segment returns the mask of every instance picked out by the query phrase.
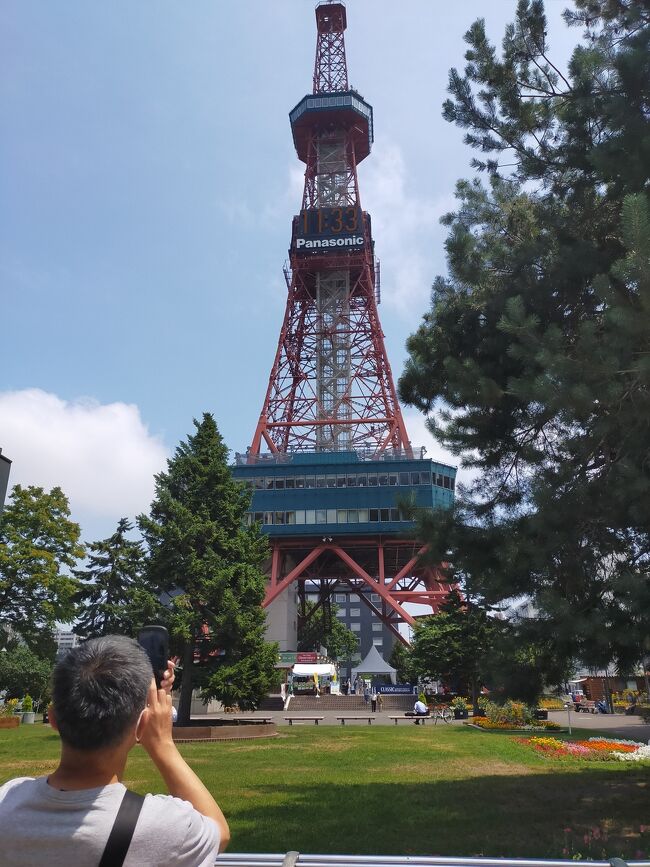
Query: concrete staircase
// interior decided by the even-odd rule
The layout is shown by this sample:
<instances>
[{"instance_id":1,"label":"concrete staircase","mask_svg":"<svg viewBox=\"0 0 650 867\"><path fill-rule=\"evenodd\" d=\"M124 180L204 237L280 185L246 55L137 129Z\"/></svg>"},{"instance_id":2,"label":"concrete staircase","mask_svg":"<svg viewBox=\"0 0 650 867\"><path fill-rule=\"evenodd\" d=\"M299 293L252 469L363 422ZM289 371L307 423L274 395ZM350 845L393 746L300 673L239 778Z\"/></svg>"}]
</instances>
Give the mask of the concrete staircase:
<instances>
[{"instance_id":1,"label":"concrete staircase","mask_svg":"<svg viewBox=\"0 0 650 867\"><path fill-rule=\"evenodd\" d=\"M260 703L257 710L262 711L281 712L284 708L284 701L280 695L267 695Z\"/></svg>"},{"instance_id":2,"label":"concrete staircase","mask_svg":"<svg viewBox=\"0 0 650 867\"><path fill-rule=\"evenodd\" d=\"M370 705L365 704L363 696L323 695L319 698L312 696L308 696L294 695L291 700L289 708L292 713L296 712L319 711L334 711L349 712L369 710Z\"/></svg>"},{"instance_id":3,"label":"concrete staircase","mask_svg":"<svg viewBox=\"0 0 650 867\"><path fill-rule=\"evenodd\" d=\"M411 711L418 696L405 694L401 695L387 695L383 696L382 711Z\"/></svg>"}]
</instances>

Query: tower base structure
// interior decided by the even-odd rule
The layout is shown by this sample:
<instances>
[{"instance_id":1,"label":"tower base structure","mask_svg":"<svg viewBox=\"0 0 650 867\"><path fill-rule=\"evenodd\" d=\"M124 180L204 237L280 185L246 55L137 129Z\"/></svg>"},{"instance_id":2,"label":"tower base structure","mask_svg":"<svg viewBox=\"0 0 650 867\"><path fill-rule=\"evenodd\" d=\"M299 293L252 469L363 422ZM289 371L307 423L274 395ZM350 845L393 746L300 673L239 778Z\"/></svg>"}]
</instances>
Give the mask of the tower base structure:
<instances>
[{"instance_id":1,"label":"tower base structure","mask_svg":"<svg viewBox=\"0 0 650 867\"><path fill-rule=\"evenodd\" d=\"M414 615L405 607L407 603L422 605L435 614L451 588L440 569L423 563L424 546L417 538L411 509L449 508L452 503L456 469L424 458L422 449L419 457L386 451L380 458L360 451L259 455L252 461L250 455L239 455L233 474L253 491L248 521L259 523L269 538L271 554L267 565L268 583L264 606L272 606L286 593L297 593L299 603L298 616L305 615L305 585L319 587L319 606L328 611L330 597L336 586L347 585L404 644L409 640L399 629L400 624L414 625Z\"/></svg>"}]
</instances>

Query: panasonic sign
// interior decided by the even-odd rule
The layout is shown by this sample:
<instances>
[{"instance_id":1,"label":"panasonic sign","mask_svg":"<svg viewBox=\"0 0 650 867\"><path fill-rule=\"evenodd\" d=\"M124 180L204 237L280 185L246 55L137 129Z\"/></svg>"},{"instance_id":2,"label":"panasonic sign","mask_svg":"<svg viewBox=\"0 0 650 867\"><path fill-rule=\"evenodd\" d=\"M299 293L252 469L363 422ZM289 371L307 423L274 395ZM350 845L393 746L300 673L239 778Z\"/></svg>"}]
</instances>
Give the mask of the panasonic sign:
<instances>
[{"instance_id":1,"label":"panasonic sign","mask_svg":"<svg viewBox=\"0 0 650 867\"><path fill-rule=\"evenodd\" d=\"M307 250L319 248L348 247L358 247L363 246L364 242L363 236L357 235L343 237L316 239L310 240L303 238L296 238L296 250Z\"/></svg>"}]
</instances>

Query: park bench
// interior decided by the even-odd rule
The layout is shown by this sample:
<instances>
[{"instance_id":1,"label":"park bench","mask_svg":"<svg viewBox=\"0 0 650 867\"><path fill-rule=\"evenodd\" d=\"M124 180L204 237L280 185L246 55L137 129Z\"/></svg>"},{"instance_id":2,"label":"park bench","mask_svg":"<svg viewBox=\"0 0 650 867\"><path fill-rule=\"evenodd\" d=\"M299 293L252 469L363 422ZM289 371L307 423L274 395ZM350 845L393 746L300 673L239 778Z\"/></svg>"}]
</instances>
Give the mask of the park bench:
<instances>
[{"instance_id":1,"label":"park bench","mask_svg":"<svg viewBox=\"0 0 650 867\"><path fill-rule=\"evenodd\" d=\"M322 716L285 716L284 719L289 722L290 727L292 725L294 720L299 722L306 721L313 721L316 726L325 718Z\"/></svg>"},{"instance_id":2,"label":"park bench","mask_svg":"<svg viewBox=\"0 0 650 867\"><path fill-rule=\"evenodd\" d=\"M226 721L231 725L236 725L240 723L265 723L265 724L274 722L273 717L267 716L246 716L238 715L234 717L220 717L220 719Z\"/></svg>"},{"instance_id":3,"label":"park bench","mask_svg":"<svg viewBox=\"0 0 650 867\"><path fill-rule=\"evenodd\" d=\"M582 701L574 703L574 710L577 712L597 714L597 711L596 703L597 702L583 699Z\"/></svg>"},{"instance_id":4,"label":"park bench","mask_svg":"<svg viewBox=\"0 0 650 867\"><path fill-rule=\"evenodd\" d=\"M345 715L343 716L337 716L336 718L341 721L341 725L345 725L345 720L367 720L369 725L371 725L373 720L377 718L372 715Z\"/></svg>"},{"instance_id":5,"label":"park bench","mask_svg":"<svg viewBox=\"0 0 650 867\"><path fill-rule=\"evenodd\" d=\"M412 714L405 714L399 715L389 716L390 719L394 720L396 726L398 722L400 720L412 721L422 720L423 724L427 719L431 719L431 716L428 714L416 715Z\"/></svg>"}]
</instances>

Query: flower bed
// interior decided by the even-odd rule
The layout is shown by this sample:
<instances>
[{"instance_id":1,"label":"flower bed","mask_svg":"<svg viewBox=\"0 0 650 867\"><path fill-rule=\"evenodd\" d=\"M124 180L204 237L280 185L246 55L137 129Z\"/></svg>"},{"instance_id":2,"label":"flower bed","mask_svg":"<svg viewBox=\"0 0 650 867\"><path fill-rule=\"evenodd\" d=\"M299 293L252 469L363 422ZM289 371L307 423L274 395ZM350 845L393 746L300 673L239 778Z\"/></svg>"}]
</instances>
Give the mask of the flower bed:
<instances>
[{"instance_id":1,"label":"flower bed","mask_svg":"<svg viewBox=\"0 0 650 867\"><path fill-rule=\"evenodd\" d=\"M587 740L575 741L562 741L552 737L533 737L529 739L518 739L520 743L530 746L543 755L553 758L577 758L590 761L631 761L650 760L650 746L638 742L594 737Z\"/></svg>"},{"instance_id":2,"label":"flower bed","mask_svg":"<svg viewBox=\"0 0 650 867\"><path fill-rule=\"evenodd\" d=\"M503 720L492 720L488 718L480 718L474 717L471 724L477 727L486 730L519 731L558 731L561 727L557 723L541 720L536 721L533 723L519 723Z\"/></svg>"}]
</instances>

